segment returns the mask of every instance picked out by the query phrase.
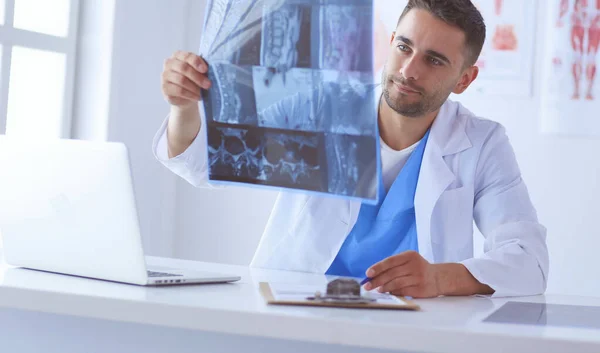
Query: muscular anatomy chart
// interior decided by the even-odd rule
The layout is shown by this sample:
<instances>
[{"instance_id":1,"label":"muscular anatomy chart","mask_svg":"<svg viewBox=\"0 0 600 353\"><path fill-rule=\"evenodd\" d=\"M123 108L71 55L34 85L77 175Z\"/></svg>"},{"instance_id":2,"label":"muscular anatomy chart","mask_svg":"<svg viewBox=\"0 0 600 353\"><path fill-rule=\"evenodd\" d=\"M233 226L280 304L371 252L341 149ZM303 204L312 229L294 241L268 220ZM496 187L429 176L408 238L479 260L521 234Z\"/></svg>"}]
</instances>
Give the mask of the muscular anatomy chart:
<instances>
[{"instance_id":1,"label":"muscular anatomy chart","mask_svg":"<svg viewBox=\"0 0 600 353\"><path fill-rule=\"evenodd\" d=\"M582 98L582 88L585 99L590 100L595 100L593 92L597 68L597 55L600 42L600 0L574 0L571 5L568 0L561 0L559 16L557 23L557 28L563 28L567 26L570 33L571 48L573 52L571 65L574 85L573 90L572 99L577 100ZM556 57L554 63L559 70L564 63L560 57ZM590 7L590 3L594 3L595 6ZM571 11L570 18L566 15Z\"/></svg>"},{"instance_id":2,"label":"muscular anatomy chart","mask_svg":"<svg viewBox=\"0 0 600 353\"><path fill-rule=\"evenodd\" d=\"M204 92L203 107L207 128L209 179L213 182L284 188L357 199L367 202L376 202L373 185L377 183L378 140L376 109L377 100L373 79L373 4L371 0L213 0L208 2L200 52L209 64L209 77L213 83L212 89Z\"/></svg>"},{"instance_id":3,"label":"muscular anatomy chart","mask_svg":"<svg viewBox=\"0 0 600 353\"><path fill-rule=\"evenodd\" d=\"M600 107L600 89L597 78L597 69L600 61L598 55L600 44L600 0L553 0L548 28L548 42L550 46L546 63L543 105L545 112L542 127L544 131L556 133L591 134L600 135L600 115L597 111Z\"/></svg>"}]
</instances>

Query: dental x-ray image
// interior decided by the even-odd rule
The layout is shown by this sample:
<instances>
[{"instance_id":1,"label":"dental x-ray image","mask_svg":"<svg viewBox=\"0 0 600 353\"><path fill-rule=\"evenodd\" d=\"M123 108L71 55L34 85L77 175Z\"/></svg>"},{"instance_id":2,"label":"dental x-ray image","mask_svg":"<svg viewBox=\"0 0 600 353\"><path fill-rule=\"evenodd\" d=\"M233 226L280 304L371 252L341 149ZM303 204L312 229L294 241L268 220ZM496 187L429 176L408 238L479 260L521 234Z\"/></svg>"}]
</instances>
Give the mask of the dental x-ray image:
<instances>
[{"instance_id":1,"label":"dental x-ray image","mask_svg":"<svg viewBox=\"0 0 600 353\"><path fill-rule=\"evenodd\" d=\"M213 84L209 90L203 91L202 105L207 126L209 178L212 182L241 183L259 186L283 188L358 199L370 203L377 202L377 193L379 146L377 126L377 105L379 101L373 75L373 1L364 0L212 0L208 2L200 53L209 65L208 75Z\"/></svg>"}]
</instances>

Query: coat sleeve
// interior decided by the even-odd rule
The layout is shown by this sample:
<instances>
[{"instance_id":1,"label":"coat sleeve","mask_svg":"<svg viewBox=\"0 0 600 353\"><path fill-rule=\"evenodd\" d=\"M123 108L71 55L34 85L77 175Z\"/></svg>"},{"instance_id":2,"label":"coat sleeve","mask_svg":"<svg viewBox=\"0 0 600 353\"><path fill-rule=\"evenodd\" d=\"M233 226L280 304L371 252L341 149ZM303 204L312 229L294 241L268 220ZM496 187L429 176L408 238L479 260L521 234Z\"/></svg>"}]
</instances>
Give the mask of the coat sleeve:
<instances>
[{"instance_id":1,"label":"coat sleeve","mask_svg":"<svg viewBox=\"0 0 600 353\"><path fill-rule=\"evenodd\" d=\"M485 239L483 256L469 259L462 262L477 280L495 290L493 297L535 295L541 294L546 291L549 267L549 259L546 241L546 228L538 222L537 213L530 199L527 188L522 178L514 152L503 127L498 123L484 143L476 171L475 183L474 220Z\"/></svg>"},{"instance_id":2,"label":"coat sleeve","mask_svg":"<svg viewBox=\"0 0 600 353\"><path fill-rule=\"evenodd\" d=\"M208 183L208 175L206 141L205 121L202 121L202 126L197 136L188 148L181 154L172 158L168 158L167 129L169 116L167 116L154 137L152 147L155 158L167 168L194 186L202 188L221 188Z\"/></svg>"}]
</instances>

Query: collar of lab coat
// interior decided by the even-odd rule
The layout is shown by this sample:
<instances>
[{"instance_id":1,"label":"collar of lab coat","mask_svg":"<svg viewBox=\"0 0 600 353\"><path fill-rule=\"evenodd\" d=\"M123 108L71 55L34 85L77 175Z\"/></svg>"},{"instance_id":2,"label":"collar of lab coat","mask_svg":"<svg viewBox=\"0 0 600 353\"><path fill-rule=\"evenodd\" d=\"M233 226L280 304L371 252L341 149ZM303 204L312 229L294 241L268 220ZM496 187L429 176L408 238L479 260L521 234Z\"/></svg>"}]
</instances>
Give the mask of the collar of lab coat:
<instances>
[{"instance_id":1,"label":"collar of lab coat","mask_svg":"<svg viewBox=\"0 0 600 353\"><path fill-rule=\"evenodd\" d=\"M464 113L469 112L463 112L464 108L459 103L448 100L442 106L438 114L431 127L431 135L429 139L428 144L432 143L439 155L445 156L461 152L473 146L466 133Z\"/></svg>"}]
</instances>

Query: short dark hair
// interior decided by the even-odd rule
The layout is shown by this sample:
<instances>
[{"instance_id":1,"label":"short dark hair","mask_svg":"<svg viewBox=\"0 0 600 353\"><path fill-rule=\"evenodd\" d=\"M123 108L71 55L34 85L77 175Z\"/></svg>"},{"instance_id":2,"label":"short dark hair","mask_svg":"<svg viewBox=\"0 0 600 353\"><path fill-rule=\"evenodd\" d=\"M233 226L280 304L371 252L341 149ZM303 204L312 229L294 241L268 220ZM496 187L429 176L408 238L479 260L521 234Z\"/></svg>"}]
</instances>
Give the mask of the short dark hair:
<instances>
[{"instance_id":1,"label":"short dark hair","mask_svg":"<svg viewBox=\"0 0 600 353\"><path fill-rule=\"evenodd\" d=\"M465 34L465 38L466 58L465 67L473 65L477 62L486 38L486 28L483 17L480 12L470 0L409 0L398 21L397 26L407 13L412 9L420 9L425 10L448 24L460 28Z\"/></svg>"}]
</instances>

